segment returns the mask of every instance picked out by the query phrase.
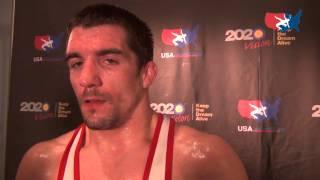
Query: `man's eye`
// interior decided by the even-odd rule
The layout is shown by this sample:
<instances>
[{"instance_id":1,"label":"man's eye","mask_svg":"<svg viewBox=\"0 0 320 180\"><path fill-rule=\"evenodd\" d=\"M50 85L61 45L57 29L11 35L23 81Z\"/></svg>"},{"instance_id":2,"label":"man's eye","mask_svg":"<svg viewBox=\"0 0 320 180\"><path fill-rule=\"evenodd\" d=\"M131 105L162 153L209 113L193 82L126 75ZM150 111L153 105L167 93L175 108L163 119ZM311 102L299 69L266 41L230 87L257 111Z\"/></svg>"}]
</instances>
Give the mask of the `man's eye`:
<instances>
[{"instance_id":1,"label":"man's eye","mask_svg":"<svg viewBox=\"0 0 320 180\"><path fill-rule=\"evenodd\" d=\"M103 64L112 65L116 65L120 63L116 60L108 58L109 59L104 59L102 60Z\"/></svg>"},{"instance_id":2,"label":"man's eye","mask_svg":"<svg viewBox=\"0 0 320 180\"><path fill-rule=\"evenodd\" d=\"M84 64L80 61L73 61L75 62L70 62L68 63L69 67L69 69L76 69L80 67L82 66L80 65Z\"/></svg>"}]
</instances>

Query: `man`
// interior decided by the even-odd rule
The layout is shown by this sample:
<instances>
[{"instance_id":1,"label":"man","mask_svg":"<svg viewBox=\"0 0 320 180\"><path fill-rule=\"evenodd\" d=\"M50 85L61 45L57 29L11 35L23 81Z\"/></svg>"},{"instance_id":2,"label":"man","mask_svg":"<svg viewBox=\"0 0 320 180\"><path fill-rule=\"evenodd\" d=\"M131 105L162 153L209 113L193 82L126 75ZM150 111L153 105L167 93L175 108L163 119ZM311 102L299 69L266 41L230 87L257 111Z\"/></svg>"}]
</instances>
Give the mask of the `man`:
<instances>
[{"instance_id":1,"label":"man","mask_svg":"<svg viewBox=\"0 0 320 180\"><path fill-rule=\"evenodd\" d=\"M247 178L244 168L236 154L223 140L216 136L206 134L185 126L174 126L174 121L165 116L157 114L150 108L148 89L156 77L157 71L156 64L152 61L153 51L153 42L151 32L147 25L130 12L114 6L103 4L89 6L82 11L69 23L69 34L66 52L66 59L70 73L70 80L74 91L78 99L84 122L80 127L55 139L36 144L26 153L20 165L17 176L17 180L48 180L61 179L104 180L109 179L116 180L127 179L142 180L152 179L159 180L165 179L184 180L212 179L223 180L242 180Z\"/></svg>"}]
</instances>

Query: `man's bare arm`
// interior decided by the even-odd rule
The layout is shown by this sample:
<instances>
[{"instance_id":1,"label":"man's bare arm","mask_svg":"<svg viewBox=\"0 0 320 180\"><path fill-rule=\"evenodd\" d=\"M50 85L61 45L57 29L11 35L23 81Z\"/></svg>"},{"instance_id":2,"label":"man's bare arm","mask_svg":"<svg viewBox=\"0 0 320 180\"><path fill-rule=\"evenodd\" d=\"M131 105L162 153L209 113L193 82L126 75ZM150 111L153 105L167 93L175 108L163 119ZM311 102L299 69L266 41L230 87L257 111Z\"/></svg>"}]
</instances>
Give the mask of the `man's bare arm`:
<instances>
[{"instance_id":1,"label":"man's bare arm","mask_svg":"<svg viewBox=\"0 0 320 180\"><path fill-rule=\"evenodd\" d=\"M203 175L206 176L202 179L228 180L246 180L248 179L245 168L244 167L241 161L238 156L233 150L225 141L220 138L216 136L212 137L209 137L208 143L210 143L210 146L212 150L207 153L207 157L208 157L207 161L203 164Z\"/></svg>"},{"instance_id":2,"label":"man's bare arm","mask_svg":"<svg viewBox=\"0 0 320 180\"><path fill-rule=\"evenodd\" d=\"M36 144L27 151L27 152L20 163L17 174L16 179L17 180L27 180L42 179L41 174L43 173L44 169L47 165L46 166L45 156L43 153L43 145L41 144Z\"/></svg>"},{"instance_id":3,"label":"man's bare arm","mask_svg":"<svg viewBox=\"0 0 320 180\"><path fill-rule=\"evenodd\" d=\"M61 157L65 147L64 140L61 144L61 138L57 140L57 139L39 143L31 147L24 156L19 166L18 171L16 176L16 180L47 180L56 179L56 178Z\"/></svg>"}]
</instances>

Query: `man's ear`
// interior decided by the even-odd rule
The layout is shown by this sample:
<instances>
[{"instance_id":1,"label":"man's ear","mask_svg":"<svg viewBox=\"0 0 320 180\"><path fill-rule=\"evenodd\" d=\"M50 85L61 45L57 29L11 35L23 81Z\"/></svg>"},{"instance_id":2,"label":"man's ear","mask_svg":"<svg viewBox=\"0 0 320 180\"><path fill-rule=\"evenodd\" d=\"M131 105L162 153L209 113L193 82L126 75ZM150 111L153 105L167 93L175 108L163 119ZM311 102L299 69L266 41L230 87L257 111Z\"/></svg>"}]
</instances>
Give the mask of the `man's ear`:
<instances>
[{"instance_id":1,"label":"man's ear","mask_svg":"<svg viewBox=\"0 0 320 180\"><path fill-rule=\"evenodd\" d=\"M148 88L152 83L156 77L157 75L157 65L152 61L150 61L143 67L142 72L142 76L143 88Z\"/></svg>"}]
</instances>

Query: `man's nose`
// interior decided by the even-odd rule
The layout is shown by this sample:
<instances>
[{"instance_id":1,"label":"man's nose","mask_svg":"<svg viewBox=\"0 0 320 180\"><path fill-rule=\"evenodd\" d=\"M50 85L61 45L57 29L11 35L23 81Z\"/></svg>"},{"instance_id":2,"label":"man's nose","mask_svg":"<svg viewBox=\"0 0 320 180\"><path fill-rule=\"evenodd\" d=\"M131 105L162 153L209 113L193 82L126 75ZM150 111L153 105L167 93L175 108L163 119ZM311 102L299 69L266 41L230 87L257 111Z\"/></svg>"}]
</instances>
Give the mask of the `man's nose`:
<instances>
[{"instance_id":1,"label":"man's nose","mask_svg":"<svg viewBox=\"0 0 320 180\"><path fill-rule=\"evenodd\" d=\"M102 82L100 76L99 70L97 66L94 62L90 60L84 63L81 71L80 80L80 85L87 88L102 86Z\"/></svg>"}]
</instances>

